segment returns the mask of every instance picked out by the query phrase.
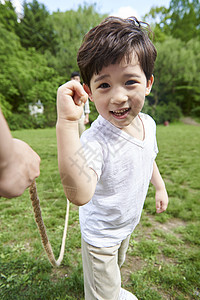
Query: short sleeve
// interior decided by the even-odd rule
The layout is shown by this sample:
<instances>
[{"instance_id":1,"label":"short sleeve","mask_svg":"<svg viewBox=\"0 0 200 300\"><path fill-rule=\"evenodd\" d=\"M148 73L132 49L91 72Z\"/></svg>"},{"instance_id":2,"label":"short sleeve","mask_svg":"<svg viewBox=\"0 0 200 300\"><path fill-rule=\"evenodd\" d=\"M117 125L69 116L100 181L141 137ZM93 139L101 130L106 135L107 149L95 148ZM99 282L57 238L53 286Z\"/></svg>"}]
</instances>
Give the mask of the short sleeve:
<instances>
[{"instance_id":1,"label":"short sleeve","mask_svg":"<svg viewBox=\"0 0 200 300\"><path fill-rule=\"evenodd\" d=\"M153 157L154 161L155 160L158 153L159 152L158 149L157 141L156 136L156 124L154 120L152 118L153 123L153 127L154 137L154 142Z\"/></svg>"},{"instance_id":2,"label":"short sleeve","mask_svg":"<svg viewBox=\"0 0 200 300\"><path fill-rule=\"evenodd\" d=\"M158 149L156 137L156 136L155 134L154 146L153 159L155 160L158 153L159 152Z\"/></svg>"},{"instance_id":3,"label":"short sleeve","mask_svg":"<svg viewBox=\"0 0 200 300\"><path fill-rule=\"evenodd\" d=\"M143 121L145 124L145 129L147 132L147 136L148 136L151 147L150 148L151 157L154 161L155 160L158 153L158 148L156 136L156 123L153 119L153 118L146 114L141 113L140 116L141 116Z\"/></svg>"}]
</instances>

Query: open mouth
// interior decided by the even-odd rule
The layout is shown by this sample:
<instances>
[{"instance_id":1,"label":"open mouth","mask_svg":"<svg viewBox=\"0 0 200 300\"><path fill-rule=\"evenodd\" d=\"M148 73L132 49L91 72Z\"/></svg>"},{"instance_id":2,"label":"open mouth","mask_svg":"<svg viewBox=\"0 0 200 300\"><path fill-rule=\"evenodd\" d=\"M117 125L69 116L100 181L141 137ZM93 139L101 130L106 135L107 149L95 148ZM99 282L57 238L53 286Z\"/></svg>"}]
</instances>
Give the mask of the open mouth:
<instances>
[{"instance_id":1,"label":"open mouth","mask_svg":"<svg viewBox=\"0 0 200 300\"><path fill-rule=\"evenodd\" d=\"M125 116L130 110L130 108L126 108L126 109L117 110L113 111L111 111L112 114L118 117L123 116Z\"/></svg>"}]
</instances>

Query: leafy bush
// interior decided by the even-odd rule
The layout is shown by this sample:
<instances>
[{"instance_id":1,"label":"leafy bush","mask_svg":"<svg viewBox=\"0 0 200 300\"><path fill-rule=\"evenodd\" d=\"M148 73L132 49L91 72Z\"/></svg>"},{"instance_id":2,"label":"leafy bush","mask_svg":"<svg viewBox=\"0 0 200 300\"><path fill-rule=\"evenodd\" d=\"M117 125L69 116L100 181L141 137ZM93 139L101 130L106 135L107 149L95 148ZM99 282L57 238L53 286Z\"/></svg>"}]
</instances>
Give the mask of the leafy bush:
<instances>
[{"instance_id":1,"label":"leafy bush","mask_svg":"<svg viewBox=\"0 0 200 300\"><path fill-rule=\"evenodd\" d=\"M10 130L28 129L45 128L48 124L45 116L40 114L36 118L35 116L31 116L28 114L23 113L19 114L13 113L12 115L7 118L7 120Z\"/></svg>"},{"instance_id":2,"label":"leafy bush","mask_svg":"<svg viewBox=\"0 0 200 300\"><path fill-rule=\"evenodd\" d=\"M0 107L3 114L5 118L6 118L12 115L11 108L11 107L10 103L6 101L5 97L0 93Z\"/></svg>"},{"instance_id":3,"label":"leafy bush","mask_svg":"<svg viewBox=\"0 0 200 300\"><path fill-rule=\"evenodd\" d=\"M166 121L172 122L176 121L180 119L182 115L180 107L179 107L174 103L169 103L168 105L164 104L165 105L159 105L157 106L154 114L153 113L153 117L157 124L162 124Z\"/></svg>"},{"instance_id":4,"label":"leafy bush","mask_svg":"<svg viewBox=\"0 0 200 300\"><path fill-rule=\"evenodd\" d=\"M149 105L148 100L145 100L144 107L143 105L142 112L151 116L153 116L153 109L151 105Z\"/></svg>"},{"instance_id":5,"label":"leafy bush","mask_svg":"<svg viewBox=\"0 0 200 300\"><path fill-rule=\"evenodd\" d=\"M192 116L196 117L200 117L200 107L195 107L197 108L192 109L191 114Z\"/></svg>"},{"instance_id":6,"label":"leafy bush","mask_svg":"<svg viewBox=\"0 0 200 300\"><path fill-rule=\"evenodd\" d=\"M29 128L33 128L33 123L32 125L31 117L27 115L23 114L18 114L14 113L9 117L8 116L7 121L10 129L13 130L18 130L22 128L26 129Z\"/></svg>"},{"instance_id":7,"label":"leafy bush","mask_svg":"<svg viewBox=\"0 0 200 300\"><path fill-rule=\"evenodd\" d=\"M89 103L90 108L90 112L89 117L90 124L97 119L98 115L99 115L93 102L91 100Z\"/></svg>"}]
</instances>

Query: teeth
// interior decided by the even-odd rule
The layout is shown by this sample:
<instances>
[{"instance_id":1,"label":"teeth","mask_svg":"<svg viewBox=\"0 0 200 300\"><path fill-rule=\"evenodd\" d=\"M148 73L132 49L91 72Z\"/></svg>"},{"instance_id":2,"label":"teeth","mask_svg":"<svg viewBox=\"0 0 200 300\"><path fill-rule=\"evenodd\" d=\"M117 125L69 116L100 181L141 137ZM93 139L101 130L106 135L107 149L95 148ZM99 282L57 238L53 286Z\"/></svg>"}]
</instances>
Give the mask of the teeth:
<instances>
[{"instance_id":1,"label":"teeth","mask_svg":"<svg viewBox=\"0 0 200 300\"><path fill-rule=\"evenodd\" d=\"M116 114L121 114L129 110L127 109L121 109L123 110L117 110L112 112Z\"/></svg>"}]
</instances>

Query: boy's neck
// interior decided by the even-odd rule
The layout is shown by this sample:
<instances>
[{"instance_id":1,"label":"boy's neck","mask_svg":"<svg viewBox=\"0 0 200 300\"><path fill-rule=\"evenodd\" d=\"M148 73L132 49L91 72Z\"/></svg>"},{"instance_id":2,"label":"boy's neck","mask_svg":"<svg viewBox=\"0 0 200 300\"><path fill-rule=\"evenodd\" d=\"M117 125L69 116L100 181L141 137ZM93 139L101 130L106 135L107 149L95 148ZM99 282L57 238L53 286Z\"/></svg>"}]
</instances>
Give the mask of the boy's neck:
<instances>
[{"instance_id":1,"label":"boy's neck","mask_svg":"<svg viewBox=\"0 0 200 300\"><path fill-rule=\"evenodd\" d=\"M136 116L133 120L131 124L123 128L122 130L131 136L139 140L144 140L145 136L144 124L143 123L139 115L137 116Z\"/></svg>"}]
</instances>

